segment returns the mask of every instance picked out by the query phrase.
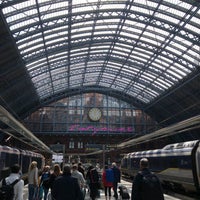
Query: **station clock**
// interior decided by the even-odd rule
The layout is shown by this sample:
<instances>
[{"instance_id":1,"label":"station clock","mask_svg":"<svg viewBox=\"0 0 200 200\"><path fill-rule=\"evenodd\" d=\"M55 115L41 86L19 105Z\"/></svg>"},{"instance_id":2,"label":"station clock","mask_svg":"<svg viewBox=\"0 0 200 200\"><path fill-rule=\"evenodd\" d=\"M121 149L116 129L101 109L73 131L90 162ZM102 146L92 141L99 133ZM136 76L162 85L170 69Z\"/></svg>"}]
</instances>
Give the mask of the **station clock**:
<instances>
[{"instance_id":1,"label":"station clock","mask_svg":"<svg viewBox=\"0 0 200 200\"><path fill-rule=\"evenodd\" d=\"M101 119L102 115L102 113L100 109L98 108L91 108L88 113L88 116L91 121L99 121Z\"/></svg>"}]
</instances>

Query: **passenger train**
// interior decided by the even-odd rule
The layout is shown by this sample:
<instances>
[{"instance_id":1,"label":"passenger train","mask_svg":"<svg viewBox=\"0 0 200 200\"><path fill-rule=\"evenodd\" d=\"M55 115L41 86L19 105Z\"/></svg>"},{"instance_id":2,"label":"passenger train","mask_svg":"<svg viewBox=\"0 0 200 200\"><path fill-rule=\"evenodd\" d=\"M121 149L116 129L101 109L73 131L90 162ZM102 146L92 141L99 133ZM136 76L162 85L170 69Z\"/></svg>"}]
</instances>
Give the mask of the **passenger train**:
<instances>
[{"instance_id":1,"label":"passenger train","mask_svg":"<svg viewBox=\"0 0 200 200\"><path fill-rule=\"evenodd\" d=\"M3 177L4 178L9 175L9 167L15 164L19 164L21 167L22 178L25 180L26 180L29 166L32 161L37 161L38 165L38 169L42 169L44 166L45 161L44 156L38 153L33 152L25 150L21 150L16 148L12 148L7 146L1 146L0 144L0 181Z\"/></svg>"},{"instance_id":2,"label":"passenger train","mask_svg":"<svg viewBox=\"0 0 200 200\"><path fill-rule=\"evenodd\" d=\"M195 140L193 141L189 141L181 143L170 144L161 149L142 151L129 153L124 156L121 162L121 170L122 174L130 177L134 178L139 169L139 163L140 159L144 157L149 159L149 167L153 172L157 174L163 184L168 186L173 189L177 190L181 190L187 192L191 192L200 193L200 140Z\"/></svg>"}]
</instances>

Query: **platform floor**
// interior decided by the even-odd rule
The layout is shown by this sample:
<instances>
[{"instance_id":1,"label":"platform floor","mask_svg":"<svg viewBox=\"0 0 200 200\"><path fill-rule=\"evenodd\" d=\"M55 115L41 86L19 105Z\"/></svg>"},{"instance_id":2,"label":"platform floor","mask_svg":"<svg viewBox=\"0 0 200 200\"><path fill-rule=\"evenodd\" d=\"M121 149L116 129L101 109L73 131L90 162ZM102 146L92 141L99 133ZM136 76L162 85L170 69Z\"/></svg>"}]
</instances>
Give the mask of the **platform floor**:
<instances>
[{"instance_id":1,"label":"platform floor","mask_svg":"<svg viewBox=\"0 0 200 200\"><path fill-rule=\"evenodd\" d=\"M128 190L131 197L131 192L132 184L129 182L122 180L120 184L119 185L121 184L127 187ZM22 200L28 200L28 189L27 184L24 189L24 199ZM165 194L164 197L165 195L165 200L181 200L183 199L176 198ZM104 193L104 191L102 190L100 190L100 197L96 200L106 200ZM85 200L90 200L89 194L87 191L86 195ZM112 196L110 200L114 200L116 199ZM120 195L118 199L121 200ZM114 194L112 191L112 195Z\"/></svg>"}]
</instances>

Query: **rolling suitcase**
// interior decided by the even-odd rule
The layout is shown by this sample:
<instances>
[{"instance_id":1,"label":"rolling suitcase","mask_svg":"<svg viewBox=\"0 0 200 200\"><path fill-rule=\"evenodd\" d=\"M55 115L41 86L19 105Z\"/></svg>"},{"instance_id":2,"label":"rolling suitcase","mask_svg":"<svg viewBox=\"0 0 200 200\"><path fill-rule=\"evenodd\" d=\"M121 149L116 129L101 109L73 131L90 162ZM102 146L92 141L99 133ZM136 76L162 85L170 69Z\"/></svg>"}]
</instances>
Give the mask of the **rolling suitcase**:
<instances>
[{"instance_id":1,"label":"rolling suitcase","mask_svg":"<svg viewBox=\"0 0 200 200\"><path fill-rule=\"evenodd\" d=\"M120 187L119 185L119 193L121 197L122 200L129 200L130 198L130 196L127 188L126 187L121 185Z\"/></svg>"}]
</instances>

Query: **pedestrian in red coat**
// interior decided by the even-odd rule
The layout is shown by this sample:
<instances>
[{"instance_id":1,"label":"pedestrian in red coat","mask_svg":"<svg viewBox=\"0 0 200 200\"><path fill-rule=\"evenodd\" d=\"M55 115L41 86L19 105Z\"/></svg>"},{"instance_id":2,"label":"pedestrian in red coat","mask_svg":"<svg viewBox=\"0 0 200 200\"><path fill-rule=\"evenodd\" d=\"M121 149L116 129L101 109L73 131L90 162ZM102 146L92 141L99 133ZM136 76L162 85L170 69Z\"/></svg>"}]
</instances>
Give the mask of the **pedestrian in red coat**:
<instances>
[{"instance_id":1,"label":"pedestrian in red coat","mask_svg":"<svg viewBox=\"0 0 200 200\"><path fill-rule=\"evenodd\" d=\"M106 200L107 198L107 192L109 196L109 199L111 199L111 189L113 186L113 181L114 177L113 170L106 165L103 172L102 177L102 181L104 188Z\"/></svg>"}]
</instances>

